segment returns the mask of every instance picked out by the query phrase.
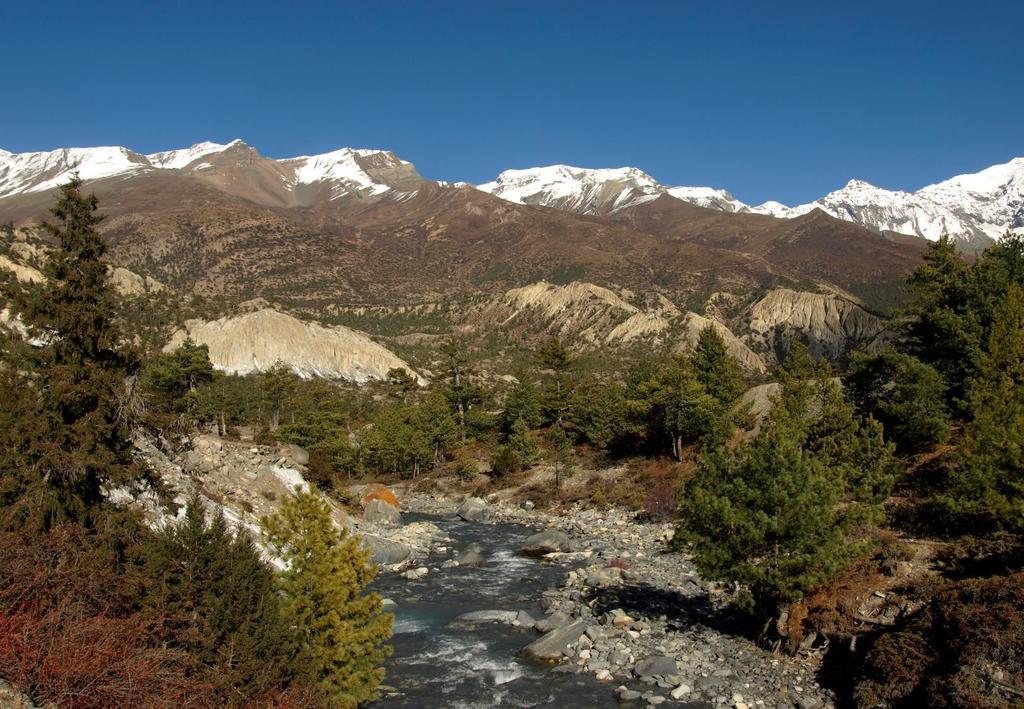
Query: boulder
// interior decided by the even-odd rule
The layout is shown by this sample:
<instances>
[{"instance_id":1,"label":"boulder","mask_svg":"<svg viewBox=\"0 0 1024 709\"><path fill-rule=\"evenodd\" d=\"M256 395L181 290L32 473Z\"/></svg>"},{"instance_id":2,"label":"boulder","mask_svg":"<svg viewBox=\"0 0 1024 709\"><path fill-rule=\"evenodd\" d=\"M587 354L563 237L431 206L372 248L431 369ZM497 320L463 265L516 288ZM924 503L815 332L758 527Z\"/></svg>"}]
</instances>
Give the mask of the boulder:
<instances>
[{"instance_id":1,"label":"boulder","mask_svg":"<svg viewBox=\"0 0 1024 709\"><path fill-rule=\"evenodd\" d=\"M530 614L525 611L519 611L516 616L514 624L525 628L531 628L535 627L536 623L535 619Z\"/></svg>"},{"instance_id":2,"label":"boulder","mask_svg":"<svg viewBox=\"0 0 1024 709\"><path fill-rule=\"evenodd\" d=\"M469 497L460 505L456 512L457 516L466 521L481 521L488 515L488 505L484 500L478 497Z\"/></svg>"},{"instance_id":3,"label":"boulder","mask_svg":"<svg viewBox=\"0 0 1024 709\"><path fill-rule=\"evenodd\" d=\"M567 625L554 629L524 648L521 652L522 656L529 659L547 662L557 662L567 655L571 645L577 642L586 630L586 623L580 619Z\"/></svg>"},{"instance_id":4,"label":"boulder","mask_svg":"<svg viewBox=\"0 0 1024 709\"><path fill-rule=\"evenodd\" d=\"M546 530L532 535L526 539L519 551L520 554L527 556L542 556L549 553L570 551L570 538L563 532L556 530Z\"/></svg>"},{"instance_id":5,"label":"boulder","mask_svg":"<svg viewBox=\"0 0 1024 709\"><path fill-rule=\"evenodd\" d=\"M363 546L372 552L371 560L375 563L381 565L392 565L402 563L410 557L411 549L406 545L374 535L363 535L361 539Z\"/></svg>"},{"instance_id":6,"label":"boulder","mask_svg":"<svg viewBox=\"0 0 1024 709\"><path fill-rule=\"evenodd\" d=\"M486 558L484 554L484 547L477 543L471 543L454 557L459 566L468 567L481 567L486 565Z\"/></svg>"},{"instance_id":7,"label":"boulder","mask_svg":"<svg viewBox=\"0 0 1024 709\"><path fill-rule=\"evenodd\" d=\"M556 612L547 617L537 621L534 626L539 632L546 633L557 628L565 625L569 623L570 619L566 614L560 612Z\"/></svg>"},{"instance_id":8,"label":"boulder","mask_svg":"<svg viewBox=\"0 0 1024 709\"><path fill-rule=\"evenodd\" d=\"M367 502L364 507L363 514L364 519L369 523L378 524L385 526L401 526L401 513L394 507L381 499L372 499Z\"/></svg>"},{"instance_id":9,"label":"boulder","mask_svg":"<svg viewBox=\"0 0 1024 709\"><path fill-rule=\"evenodd\" d=\"M367 485L361 498L360 502L365 507L368 502L377 499L382 500L396 509L401 509L395 493L390 488L385 485L377 483L372 483Z\"/></svg>"},{"instance_id":10,"label":"boulder","mask_svg":"<svg viewBox=\"0 0 1024 709\"><path fill-rule=\"evenodd\" d=\"M295 465L304 466L308 465L309 461L309 454L307 450L295 444L282 444L280 447L281 452L289 462Z\"/></svg>"},{"instance_id":11,"label":"boulder","mask_svg":"<svg viewBox=\"0 0 1024 709\"><path fill-rule=\"evenodd\" d=\"M665 677L678 675L679 669L676 662L673 658L665 656L650 656L637 663L634 669L635 674L639 677Z\"/></svg>"}]
</instances>

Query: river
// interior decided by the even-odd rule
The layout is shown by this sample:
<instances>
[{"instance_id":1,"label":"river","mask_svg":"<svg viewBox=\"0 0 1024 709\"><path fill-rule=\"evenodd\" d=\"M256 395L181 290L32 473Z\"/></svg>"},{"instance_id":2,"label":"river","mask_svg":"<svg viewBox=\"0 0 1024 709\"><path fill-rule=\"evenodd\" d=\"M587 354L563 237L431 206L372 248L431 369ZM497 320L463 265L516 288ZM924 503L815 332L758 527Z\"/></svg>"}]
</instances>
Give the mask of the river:
<instances>
[{"instance_id":1,"label":"river","mask_svg":"<svg viewBox=\"0 0 1024 709\"><path fill-rule=\"evenodd\" d=\"M539 706L586 707L618 706L611 683L598 681L589 673L572 674L518 659L517 651L538 637L536 631L493 622L470 626L452 623L461 614L479 610L525 610L538 620L545 616L539 603L543 590L562 584L567 567L516 555L521 544L534 530L519 525L473 523L451 518L406 514L403 521L431 520L454 540L449 549L460 550L475 542L486 548L486 566L440 568L447 556L433 556L424 564L432 570L427 576L414 582L393 574L381 575L372 588L398 605L389 609L395 614L393 655L387 662L385 684L396 691L387 693L372 707L535 707Z\"/></svg>"}]
</instances>

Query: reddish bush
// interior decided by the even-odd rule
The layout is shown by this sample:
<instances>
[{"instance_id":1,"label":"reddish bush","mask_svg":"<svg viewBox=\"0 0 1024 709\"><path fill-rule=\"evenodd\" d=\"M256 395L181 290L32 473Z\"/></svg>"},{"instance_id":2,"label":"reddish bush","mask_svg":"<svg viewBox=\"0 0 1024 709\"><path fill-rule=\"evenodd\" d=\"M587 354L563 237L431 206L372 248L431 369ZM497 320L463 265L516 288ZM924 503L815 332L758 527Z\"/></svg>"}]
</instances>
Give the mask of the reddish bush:
<instances>
[{"instance_id":1,"label":"reddish bush","mask_svg":"<svg viewBox=\"0 0 1024 709\"><path fill-rule=\"evenodd\" d=\"M628 560L620 558L612 558L608 563L608 567L613 568L617 568L623 570L628 570L631 568L631 564Z\"/></svg>"},{"instance_id":2,"label":"reddish bush","mask_svg":"<svg viewBox=\"0 0 1024 709\"><path fill-rule=\"evenodd\" d=\"M205 687L184 677L186 658L182 653L150 647L147 630L137 617L123 619L100 616L83 616L73 602L69 601L46 611L36 603L29 603L17 612L0 614L0 674L38 703L78 709L103 709L116 706L175 707L199 706Z\"/></svg>"},{"instance_id":3,"label":"reddish bush","mask_svg":"<svg viewBox=\"0 0 1024 709\"><path fill-rule=\"evenodd\" d=\"M644 499L643 506L644 511L649 518L655 520L666 520L672 518L676 513L678 508L677 493L677 486L667 479L662 479L655 482L648 491Z\"/></svg>"}]
</instances>

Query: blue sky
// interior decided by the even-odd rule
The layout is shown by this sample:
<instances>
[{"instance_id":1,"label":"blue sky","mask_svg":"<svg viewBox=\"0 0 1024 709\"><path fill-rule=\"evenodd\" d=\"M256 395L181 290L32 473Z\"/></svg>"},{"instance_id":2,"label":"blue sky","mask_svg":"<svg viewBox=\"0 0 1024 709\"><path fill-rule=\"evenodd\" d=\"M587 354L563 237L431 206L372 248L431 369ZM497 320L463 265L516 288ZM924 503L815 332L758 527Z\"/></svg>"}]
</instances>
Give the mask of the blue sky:
<instances>
[{"instance_id":1,"label":"blue sky","mask_svg":"<svg viewBox=\"0 0 1024 709\"><path fill-rule=\"evenodd\" d=\"M410 161L428 178L482 182L506 168L561 163L595 167L635 165L667 184L726 187L743 201L807 202L856 177L890 188L910 189L1024 154L1024 2L734 2L476 1L306 2L38 2L0 2L3 45L0 148L17 152L69 146L124 145L145 152L241 137L269 157L325 152L343 146L388 148Z\"/></svg>"}]
</instances>

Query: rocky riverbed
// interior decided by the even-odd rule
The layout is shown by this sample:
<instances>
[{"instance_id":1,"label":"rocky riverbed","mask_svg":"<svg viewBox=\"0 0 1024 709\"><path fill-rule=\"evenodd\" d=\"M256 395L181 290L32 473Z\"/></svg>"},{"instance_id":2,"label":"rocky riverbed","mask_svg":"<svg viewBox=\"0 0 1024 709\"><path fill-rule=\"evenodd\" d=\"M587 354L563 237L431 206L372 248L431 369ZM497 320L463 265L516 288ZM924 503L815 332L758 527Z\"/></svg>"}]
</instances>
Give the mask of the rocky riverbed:
<instances>
[{"instance_id":1,"label":"rocky riverbed","mask_svg":"<svg viewBox=\"0 0 1024 709\"><path fill-rule=\"evenodd\" d=\"M625 702L643 705L730 707L833 707L833 696L814 680L818 665L814 657L792 657L769 653L738 633L736 622L719 602L720 595L699 577L684 554L665 553L665 541L671 538L672 525L640 522L632 514L616 510L604 512L573 507L558 515L525 508L507 502L459 501L409 494L402 497L403 509L440 518L460 518L479 524L515 524L549 532L523 549L560 571L545 576L556 581L540 594L537 618L524 611L524 599L499 602L466 622L504 624L533 633L523 635L519 655L533 662L551 664L550 673L586 675L606 685L607 705ZM431 542L421 538L415 546L419 551L430 547L430 557L419 553L397 571L407 582L426 583L434 569L460 566L467 558L444 537L434 534ZM433 533L434 526L421 520L418 528ZM586 706L601 706L592 698Z\"/></svg>"}]
</instances>

